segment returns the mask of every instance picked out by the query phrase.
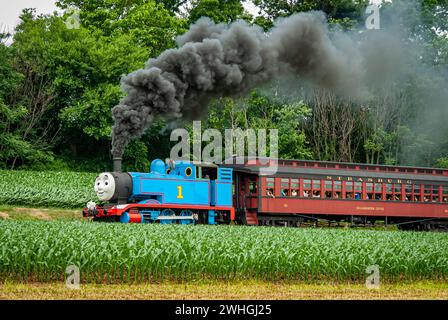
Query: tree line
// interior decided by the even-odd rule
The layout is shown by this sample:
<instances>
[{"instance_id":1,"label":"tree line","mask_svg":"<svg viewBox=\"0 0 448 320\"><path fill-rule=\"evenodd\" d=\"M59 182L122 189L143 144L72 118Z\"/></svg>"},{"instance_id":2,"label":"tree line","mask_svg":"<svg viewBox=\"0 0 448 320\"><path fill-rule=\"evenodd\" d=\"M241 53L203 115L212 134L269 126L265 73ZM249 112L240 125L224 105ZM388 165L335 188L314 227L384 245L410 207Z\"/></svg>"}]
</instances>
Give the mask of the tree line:
<instances>
[{"instance_id":1,"label":"tree line","mask_svg":"<svg viewBox=\"0 0 448 320\"><path fill-rule=\"evenodd\" d=\"M176 36L185 32L191 24L204 15L214 21L227 23L241 19L268 30L276 19L301 11L320 10L325 12L331 25L349 30L363 25L368 1L324 0L320 1L302 0L289 1L273 0L252 0L260 14L253 15L244 9L242 0L219 1L215 0L99 0L93 1L71 0L58 0L57 5L62 11L38 16L33 9L24 9L13 35L4 30L0 35L0 168L13 169L98 171L111 169L110 143L112 123L111 109L124 95L120 89L120 77L144 66L147 60L174 46ZM424 77L409 79L396 90L389 88L379 89L371 99L362 103L339 98L335 93L321 89L292 89L285 85L289 80L282 79L242 97L217 99L212 103L208 114L203 117L203 129L212 128L223 130L227 128L275 128L279 130L279 157L286 158L405 165L448 167L448 132L446 107L435 111L421 97L428 94L435 82L446 83L447 72L436 79ZM421 0L416 2L420 10L408 14L407 26L415 39L424 37L437 55L426 54L421 62L447 71L448 57L448 5L442 0ZM174 142L170 142L170 125L161 118L139 139L132 142L125 152L124 163L127 170L146 170L151 159L167 157ZM435 114L428 127L420 125L422 112ZM397 0L390 4L384 4L381 10L395 10L402 2ZM70 26L68 22L75 11L79 16L80 26Z\"/></svg>"}]
</instances>

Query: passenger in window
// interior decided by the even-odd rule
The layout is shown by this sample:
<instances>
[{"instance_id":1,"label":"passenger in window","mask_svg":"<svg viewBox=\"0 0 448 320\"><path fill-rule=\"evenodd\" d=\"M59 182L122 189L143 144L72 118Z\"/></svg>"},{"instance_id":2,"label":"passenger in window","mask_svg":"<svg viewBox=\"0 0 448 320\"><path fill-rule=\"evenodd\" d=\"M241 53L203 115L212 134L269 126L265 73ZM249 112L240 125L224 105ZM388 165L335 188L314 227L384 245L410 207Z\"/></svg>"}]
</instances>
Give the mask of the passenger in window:
<instances>
[{"instance_id":1,"label":"passenger in window","mask_svg":"<svg viewBox=\"0 0 448 320\"><path fill-rule=\"evenodd\" d=\"M292 190L292 196L296 197L298 195L297 190Z\"/></svg>"},{"instance_id":2,"label":"passenger in window","mask_svg":"<svg viewBox=\"0 0 448 320\"><path fill-rule=\"evenodd\" d=\"M352 193L348 192L346 195L346 199L352 199L353 197Z\"/></svg>"},{"instance_id":3,"label":"passenger in window","mask_svg":"<svg viewBox=\"0 0 448 320\"><path fill-rule=\"evenodd\" d=\"M376 194L375 197L376 200L381 200L382 197L381 194Z\"/></svg>"},{"instance_id":4,"label":"passenger in window","mask_svg":"<svg viewBox=\"0 0 448 320\"><path fill-rule=\"evenodd\" d=\"M320 192L318 191L313 191L312 197L315 198L320 198Z\"/></svg>"},{"instance_id":5,"label":"passenger in window","mask_svg":"<svg viewBox=\"0 0 448 320\"><path fill-rule=\"evenodd\" d=\"M393 198L394 201L396 201L400 200L398 196L396 195L394 195Z\"/></svg>"},{"instance_id":6,"label":"passenger in window","mask_svg":"<svg viewBox=\"0 0 448 320\"><path fill-rule=\"evenodd\" d=\"M287 197L288 195L288 190L286 189L282 189L282 195L283 197Z\"/></svg>"},{"instance_id":7,"label":"passenger in window","mask_svg":"<svg viewBox=\"0 0 448 320\"><path fill-rule=\"evenodd\" d=\"M361 194L359 193L355 193L355 199L357 200L361 199Z\"/></svg>"},{"instance_id":8,"label":"passenger in window","mask_svg":"<svg viewBox=\"0 0 448 320\"><path fill-rule=\"evenodd\" d=\"M444 197L443 200L443 202L448 202L448 198L446 197Z\"/></svg>"},{"instance_id":9,"label":"passenger in window","mask_svg":"<svg viewBox=\"0 0 448 320\"><path fill-rule=\"evenodd\" d=\"M405 201L409 201L410 200L409 196L406 196L405 199Z\"/></svg>"},{"instance_id":10,"label":"passenger in window","mask_svg":"<svg viewBox=\"0 0 448 320\"><path fill-rule=\"evenodd\" d=\"M257 185L255 184L251 184L249 187L250 193L255 194L257 193Z\"/></svg>"},{"instance_id":11,"label":"passenger in window","mask_svg":"<svg viewBox=\"0 0 448 320\"><path fill-rule=\"evenodd\" d=\"M424 195L423 201L425 202L429 202L429 199L425 196Z\"/></svg>"},{"instance_id":12,"label":"passenger in window","mask_svg":"<svg viewBox=\"0 0 448 320\"><path fill-rule=\"evenodd\" d=\"M268 196L270 196L274 198L273 189L267 189L266 192Z\"/></svg>"},{"instance_id":13,"label":"passenger in window","mask_svg":"<svg viewBox=\"0 0 448 320\"><path fill-rule=\"evenodd\" d=\"M303 195L305 197L309 197L309 192L306 190L304 190Z\"/></svg>"},{"instance_id":14,"label":"passenger in window","mask_svg":"<svg viewBox=\"0 0 448 320\"><path fill-rule=\"evenodd\" d=\"M415 202L419 202L420 200L420 196L414 196L414 200Z\"/></svg>"},{"instance_id":15,"label":"passenger in window","mask_svg":"<svg viewBox=\"0 0 448 320\"><path fill-rule=\"evenodd\" d=\"M333 194L333 198L340 198L339 192L334 192Z\"/></svg>"}]
</instances>

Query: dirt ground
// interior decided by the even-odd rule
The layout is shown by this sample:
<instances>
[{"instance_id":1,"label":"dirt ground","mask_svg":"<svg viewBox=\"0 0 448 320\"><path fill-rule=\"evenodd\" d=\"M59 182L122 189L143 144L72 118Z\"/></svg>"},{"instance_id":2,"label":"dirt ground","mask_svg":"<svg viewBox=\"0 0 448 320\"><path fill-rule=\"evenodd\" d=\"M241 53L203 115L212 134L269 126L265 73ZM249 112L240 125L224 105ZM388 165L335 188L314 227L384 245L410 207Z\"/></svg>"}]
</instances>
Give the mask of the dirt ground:
<instances>
[{"instance_id":1,"label":"dirt ground","mask_svg":"<svg viewBox=\"0 0 448 320\"><path fill-rule=\"evenodd\" d=\"M179 300L200 299L210 300L255 299L271 300L282 299L304 300L327 299L333 300L344 299L359 299L363 300L384 299L403 299L407 300L418 299L448 299L448 283L422 282L410 284L382 284L379 289L370 289L360 284L281 284L248 281L234 283L218 282L177 284L179 283L148 284L126 285L81 285L79 289L68 289L64 283L37 284L29 284L7 283L0 284L0 299L87 299L91 300L100 299L129 300L129 299L164 300L174 299Z\"/></svg>"},{"instance_id":2,"label":"dirt ground","mask_svg":"<svg viewBox=\"0 0 448 320\"><path fill-rule=\"evenodd\" d=\"M81 209L76 210L70 209L48 208L33 208L17 207L2 205L0 208L0 219L23 220L43 220L47 221L56 220L83 220L82 216Z\"/></svg>"}]
</instances>

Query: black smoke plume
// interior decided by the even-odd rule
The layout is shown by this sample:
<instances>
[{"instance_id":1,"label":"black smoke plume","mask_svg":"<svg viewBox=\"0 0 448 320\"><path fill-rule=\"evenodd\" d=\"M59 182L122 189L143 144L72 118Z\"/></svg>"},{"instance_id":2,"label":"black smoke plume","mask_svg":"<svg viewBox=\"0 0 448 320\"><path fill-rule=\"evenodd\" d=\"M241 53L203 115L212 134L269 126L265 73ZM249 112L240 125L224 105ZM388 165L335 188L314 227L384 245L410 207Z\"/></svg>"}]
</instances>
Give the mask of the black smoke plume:
<instances>
[{"instance_id":1,"label":"black smoke plume","mask_svg":"<svg viewBox=\"0 0 448 320\"><path fill-rule=\"evenodd\" d=\"M149 60L144 69L138 70L122 78L122 88L127 95L112 111L115 122L112 137L112 154L116 157L120 157L130 140L141 136L155 118L160 117L168 119L182 118L187 119L195 118L206 113L210 100L217 97L242 95L253 88L280 76L291 74L322 87L328 88L352 97L360 97L368 95L367 84L370 73L375 74L376 67L369 66L362 51L369 51L366 41L358 41L343 32L329 32L325 17L320 11L296 14L278 21L272 30L266 34L261 28L240 21L229 24L215 24L206 18L199 19L188 31L177 39L177 48L165 51L159 57ZM386 60L389 64L396 65L395 61L386 56L379 64ZM404 56L400 52L390 51L400 59ZM392 38L391 45L396 42Z\"/></svg>"}]
</instances>

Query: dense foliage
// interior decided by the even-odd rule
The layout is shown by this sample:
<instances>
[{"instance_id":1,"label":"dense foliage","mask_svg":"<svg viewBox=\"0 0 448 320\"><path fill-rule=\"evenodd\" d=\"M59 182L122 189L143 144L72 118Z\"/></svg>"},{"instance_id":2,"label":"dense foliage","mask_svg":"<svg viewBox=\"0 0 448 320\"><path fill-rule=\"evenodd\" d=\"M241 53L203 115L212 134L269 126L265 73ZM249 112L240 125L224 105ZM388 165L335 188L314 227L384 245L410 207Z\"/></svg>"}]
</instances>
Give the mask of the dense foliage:
<instances>
[{"instance_id":1,"label":"dense foliage","mask_svg":"<svg viewBox=\"0 0 448 320\"><path fill-rule=\"evenodd\" d=\"M448 234L438 233L312 229L218 226L144 225L105 224L73 222L0 221L0 241L2 245L0 252L0 280L45 281L64 280L66 267L73 265L79 267L81 282L120 282L173 280L228 279L259 279L277 281L336 281L365 282L367 266L378 265L380 282L447 279L448 273Z\"/></svg>"},{"instance_id":2,"label":"dense foliage","mask_svg":"<svg viewBox=\"0 0 448 320\"><path fill-rule=\"evenodd\" d=\"M327 0L317 1L299 0L293 1L253 0L261 14L246 12L241 0L218 1L212 0L160 0L156 1L132 0L102 0L96 1L60 0L56 3L65 12L39 16L31 9L25 9L12 38L5 34L0 34L0 168L9 169L101 171L110 168L110 138L112 122L111 109L122 96L119 83L122 75L142 67L148 59L175 45L175 37L185 31L189 25L202 16L208 16L216 22L230 22L240 18L258 25L268 30L276 18L307 10L323 10L332 25L340 24L345 30L362 25L367 1ZM424 97L431 95L431 88L438 83L446 84L446 74L436 78L424 74L399 85L397 91L392 87L376 93L372 100L362 104L342 102L327 92L317 91L310 95L302 94L297 87L290 88L283 83L273 83L271 88L255 90L246 97L220 99L212 103L210 113L203 115L203 128L278 128L280 137L279 157L291 158L430 166L447 166L448 141L446 101L440 101L445 108L437 109ZM418 9L405 12L404 24L413 40L425 39L428 50L422 57L422 64L429 66L446 66L448 62L447 16L448 12L446 1L430 0L415 0ZM170 127L161 119L140 139L132 142L125 152L125 169L144 170L152 158L166 158L173 143L169 141ZM388 12L400 9L400 4L407 1L397 1L383 5L382 10L386 21ZM76 12L73 8L79 11L80 25L75 27L67 23Z\"/></svg>"},{"instance_id":3,"label":"dense foliage","mask_svg":"<svg viewBox=\"0 0 448 320\"><path fill-rule=\"evenodd\" d=\"M97 198L93 190L93 184L96 177L94 173L70 172L50 172L27 171L23 170L19 171L12 171L0 170L0 204L20 205L38 207L78 208L84 207L88 201L93 201Z\"/></svg>"}]
</instances>

